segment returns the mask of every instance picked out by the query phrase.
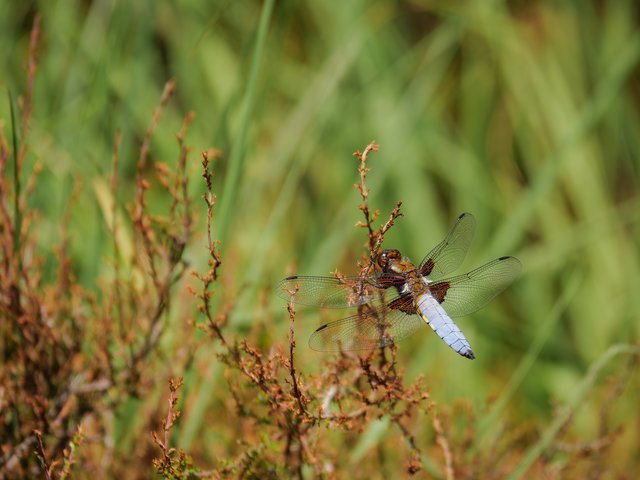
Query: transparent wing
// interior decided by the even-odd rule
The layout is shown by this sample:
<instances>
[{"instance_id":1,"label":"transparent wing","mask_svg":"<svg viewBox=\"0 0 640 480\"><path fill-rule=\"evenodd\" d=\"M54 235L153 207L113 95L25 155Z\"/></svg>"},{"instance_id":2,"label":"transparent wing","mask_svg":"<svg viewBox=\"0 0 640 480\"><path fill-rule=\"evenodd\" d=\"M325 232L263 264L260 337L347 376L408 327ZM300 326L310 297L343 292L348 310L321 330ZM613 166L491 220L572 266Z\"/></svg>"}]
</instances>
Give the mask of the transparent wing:
<instances>
[{"instance_id":1,"label":"transparent wing","mask_svg":"<svg viewBox=\"0 0 640 480\"><path fill-rule=\"evenodd\" d=\"M331 308L341 308L369 304L377 304L397 298L398 294L395 288L389 288L394 284L403 281L399 279L391 281L391 277L371 278L365 278L357 276L340 278L316 276L290 276L281 281L277 289L278 296L286 300L290 299L290 292L297 290L294 298L294 302L301 305L316 306Z\"/></svg>"},{"instance_id":2,"label":"transparent wing","mask_svg":"<svg viewBox=\"0 0 640 480\"><path fill-rule=\"evenodd\" d=\"M473 270L466 274L457 276L428 285L431 293L441 304L444 309L451 317L464 316L479 310L490 302L495 296L501 292L518 277L522 268L520 261L514 257L501 257Z\"/></svg>"},{"instance_id":3,"label":"transparent wing","mask_svg":"<svg viewBox=\"0 0 640 480\"><path fill-rule=\"evenodd\" d=\"M317 351L348 351L369 350L391 345L415 333L424 323L419 315L409 315L401 310L385 309L381 308L364 311L359 314L341 319L321 326L311 335L309 342L310 347Z\"/></svg>"},{"instance_id":4,"label":"transparent wing","mask_svg":"<svg viewBox=\"0 0 640 480\"><path fill-rule=\"evenodd\" d=\"M428 276L433 280L437 280L454 271L460 266L464 259L472 241L475 229L475 218L469 213L462 213L451 227L444 240L429 252L421 262L418 267L423 275Z\"/></svg>"}]
</instances>

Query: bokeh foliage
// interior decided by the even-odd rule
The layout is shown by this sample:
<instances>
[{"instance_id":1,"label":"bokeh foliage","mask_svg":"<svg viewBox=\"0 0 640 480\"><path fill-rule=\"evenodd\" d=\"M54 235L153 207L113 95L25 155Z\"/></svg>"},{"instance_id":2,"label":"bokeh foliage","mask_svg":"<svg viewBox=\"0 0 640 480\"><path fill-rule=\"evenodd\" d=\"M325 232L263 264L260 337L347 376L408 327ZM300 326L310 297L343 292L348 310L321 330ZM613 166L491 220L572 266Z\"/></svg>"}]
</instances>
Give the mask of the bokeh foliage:
<instances>
[{"instance_id":1,"label":"bokeh foliage","mask_svg":"<svg viewBox=\"0 0 640 480\"><path fill-rule=\"evenodd\" d=\"M230 328L267 348L287 342L286 311L269 290L288 272L325 275L335 268L354 274L366 238L361 230L351 226L359 219L356 163L350 153L375 139L382 148L370 161L370 204L385 214L401 199L404 214L385 241L417 261L440 239L458 213L470 210L478 220L478 232L465 266L470 268L499 255L517 255L525 265L522 279L484 310L459 321L478 357L473 363L456 356L426 329L400 346L397 358L411 378L424 373L429 393L442 409L450 404L450 429L461 411L475 410L474 439L469 452L488 450L503 432L537 432L514 438L513 449L523 456L536 446L566 453L565 464L576 457L571 450L602 437L603 405L610 430L626 425L603 457L603 472L629 473L637 470L639 374L624 374L630 350L620 344L638 345L640 330L639 188L640 168L640 6L634 0L539 2L407 1L297 2L116 1L0 2L0 85L16 95L24 92L29 34L36 11L43 17L26 172L37 158L44 166L29 206L42 212L37 225L40 248L46 254L60 239L59 227L74 188L80 189L69 220L70 252L79 283L99 296L98 279L112 277L107 193L116 130L123 131L119 169L123 210L133 196L139 145L168 78L178 85L151 142L151 161L178 158L176 135L188 110L196 113L186 141L197 151L216 147L222 154L213 167L220 217L214 217L213 235L220 238L224 261L215 307L230 309ZM214 346L200 345L188 365L177 359L187 322L199 318L184 284L178 286L156 360L155 380L143 398L128 400L112 419L121 452L150 438L144 422L133 420L157 414L169 376L184 375L183 416L174 428L174 441L205 466L236 440L216 431L216 420L227 415L226 385ZM306 338L318 323L318 312L302 311L297 324L299 370L316 373L322 357L306 348ZM187 247L186 257L195 270L205 270L204 207L199 214L196 242ZM366 431L354 462L362 462L386 436L385 428ZM189 187L194 197L205 193L196 153L191 158ZM555 407L576 404L568 422L562 423L564 450L555 443L554 427L563 417ZM171 201L150 191L150 211L163 212ZM6 137L10 137L9 102L1 100L0 119ZM55 278L55 258L47 255L42 275ZM610 394L624 376L621 392L609 403ZM604 358L598 371L588 369ZM124 231L123 249L131 246Z\"/></svg>"}]
</instances>

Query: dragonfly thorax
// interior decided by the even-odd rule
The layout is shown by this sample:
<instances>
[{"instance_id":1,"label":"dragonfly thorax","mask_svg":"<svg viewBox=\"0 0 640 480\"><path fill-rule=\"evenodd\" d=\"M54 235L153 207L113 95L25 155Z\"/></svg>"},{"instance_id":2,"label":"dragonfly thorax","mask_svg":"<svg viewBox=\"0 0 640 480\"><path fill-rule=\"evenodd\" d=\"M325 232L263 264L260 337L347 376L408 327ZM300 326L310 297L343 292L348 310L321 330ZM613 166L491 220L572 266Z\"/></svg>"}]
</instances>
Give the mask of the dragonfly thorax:
<instances>
[{"instance_id":1,"label":"dragonfly thorax","mask_svg":"<svg viewBox=\"0 0 640 480\"><path fill-rule=\"evenodd\" d=\"M414 269L408 273L406 280L400 291L401 294L410 294L414 299L421 295L428 291L428 287L429 283L425 276L420 275L418 271Z\"/></svg>"}]
</instances>

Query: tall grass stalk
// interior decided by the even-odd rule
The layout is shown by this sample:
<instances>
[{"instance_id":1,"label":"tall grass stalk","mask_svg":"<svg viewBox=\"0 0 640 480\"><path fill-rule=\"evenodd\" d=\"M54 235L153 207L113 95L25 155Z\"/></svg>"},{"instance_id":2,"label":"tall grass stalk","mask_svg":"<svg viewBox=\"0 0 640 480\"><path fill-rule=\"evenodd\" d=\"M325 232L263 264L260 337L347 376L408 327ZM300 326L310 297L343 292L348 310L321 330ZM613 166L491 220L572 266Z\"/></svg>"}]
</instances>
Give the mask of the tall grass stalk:
<instances>
[{"instance_id":1,"label":"tall grass stalk","mask_svg":"<svg viewBox=\"0 0 640 480\"><path fill-rule=\"evenodd\" d=\"M275 0L266 0L262 8L256 35L255 45L250 65L250 69L242 103L242 111L237 135L235 137L222 192L219 217L219 237L222 241L226 240L230 225L233 221L232 210L237 201L237 194L247 153L246 137L250 126L255 124L254 112L256 100L258 77L267 41L267 35L275 2Z\"/></svg>"}]
</instances>

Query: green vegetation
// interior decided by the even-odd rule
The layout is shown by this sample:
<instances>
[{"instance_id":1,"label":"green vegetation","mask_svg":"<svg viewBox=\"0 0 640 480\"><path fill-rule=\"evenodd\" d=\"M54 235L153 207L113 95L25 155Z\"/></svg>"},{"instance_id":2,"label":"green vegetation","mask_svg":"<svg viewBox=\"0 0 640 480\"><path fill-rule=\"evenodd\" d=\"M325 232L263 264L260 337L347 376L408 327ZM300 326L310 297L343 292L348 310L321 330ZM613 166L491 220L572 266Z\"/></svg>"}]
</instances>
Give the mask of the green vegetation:
<instances>
[{"instance_id":1,"label":"green vegetation","mask_svg":"<svg viewBox=\"0 0 640 480\"><path fill-rule=\"evenodd\" d=\"M86 471L104 472L100 478L193 478L204 473L214 478L388 478L412 474L444 478L616 478L638 472L640 378L636 367L640 343L640 8L634 0L591 2L355 1L265 2L110 2L1 2L0 7L0 188L0 477L87 477ZM354 225L361 220L358 163L351 155L374 139L381 148L368 156L368 208L381 211L377 229L400 200L403 214L384 236L384 247L397 248L418 263L461 211L473 212L479 227L462 272L500 255L514 255L524 263L523 276L486 308L458 321L478 357L473 362L456 355L427 328L385 353L366 359L313 352L306 344L310 334L330 313L299 307L292 319L272 289L287 274L354 274L367 252L367 231ZM325 419L319 409L327 401L335 418ZM295 353L288 339L295 324Z\"/></svg>"}]
</instances>

